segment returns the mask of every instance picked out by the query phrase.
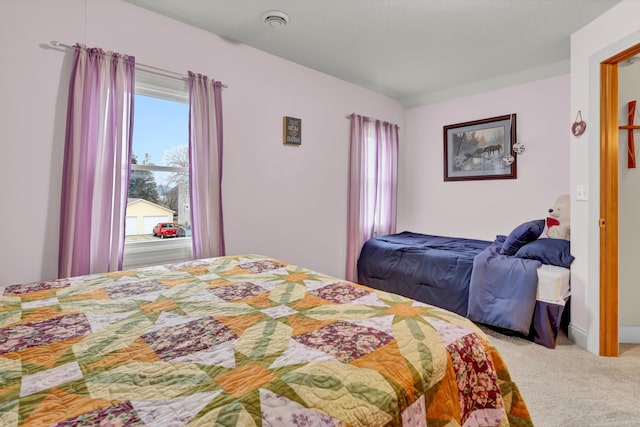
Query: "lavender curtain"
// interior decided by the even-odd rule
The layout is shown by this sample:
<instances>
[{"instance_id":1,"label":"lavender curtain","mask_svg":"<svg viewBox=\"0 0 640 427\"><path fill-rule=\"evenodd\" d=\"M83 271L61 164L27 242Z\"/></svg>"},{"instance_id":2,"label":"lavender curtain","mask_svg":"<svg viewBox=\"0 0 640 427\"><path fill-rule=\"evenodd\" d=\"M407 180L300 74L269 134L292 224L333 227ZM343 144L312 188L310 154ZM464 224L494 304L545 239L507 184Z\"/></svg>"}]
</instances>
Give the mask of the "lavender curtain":
<instances>
[{"instance_id":1,"label":"lavender curtain","mask_svg":"<svg viewBox=\"0 0 640 427\"><path fill-rule=\"evenodd\" d=\"M357 261L363 244L371 237L395 233L396 219L398 136L398 126L390 123L352 114L350 120L350 145L348 199L348 223L346 280L357 281Z\"/></svg>"},{"instance_id":2,"label":"lavender curtain","mask_svg":"<svg viewBox=\"0 0 640 427\"><path fill-rule=\"evenodd\" d=\"M131 143L133 116L133 99L135 80L135 61L133 57L76 44L70 81L62 185L59 260L58 276L64 277L119 270L122 266L124 243L124 230L131 152Z\"/></svg>"},{"instance_id":3,"label":"lavender curtain","mask_svg":"<svg viewBox=\"0 0 640 427\"><path fill-rule=\"evenodd\" d=\"M225 255L221 186L222 176L223 135L222 118L222 84L209 79L205 76L189 71L190 118L189 125L190 196L191 202L192 237L193 256L197 259Z\"/></svg>"}]
</instances>

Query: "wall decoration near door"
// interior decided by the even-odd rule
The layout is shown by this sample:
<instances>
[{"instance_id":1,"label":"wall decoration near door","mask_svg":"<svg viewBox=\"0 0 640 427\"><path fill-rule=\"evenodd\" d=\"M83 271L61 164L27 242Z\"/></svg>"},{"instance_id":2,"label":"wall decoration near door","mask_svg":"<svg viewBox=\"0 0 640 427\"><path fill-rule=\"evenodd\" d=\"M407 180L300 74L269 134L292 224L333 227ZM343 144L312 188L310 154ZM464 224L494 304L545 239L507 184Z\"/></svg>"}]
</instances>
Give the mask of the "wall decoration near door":
<instances>
[{"instance_id":1,"label":"wall decoration near door","mask_svg":"<svg viewBox=\"0 0 640 427\"><path fill-rule=\"evenodd\" d=\"M573 134L577 137L581 136L585 131L586 129L586 123L582 118L581 111L579 110L577 114L576 118L571 128Z\"/></svg>"},{"instance_id":2,"label":"wall decoration near door","mask_svg":"<svg viewBox=\"0 0 640 427\"><path fill-rule=\"evenodd\" d=\"M517 156L512 146L516 143L516 114L502 116L444 126L444 181L484 180L489 179L517 179Z\"/></svg>"},{"instance_id":3,"label":"wall decoration near door","mask_svg":"<svg viewBox=\"0 0 640 427\"><path fill-rule=\"evenodd\" d=\"M285 116L283 118L283 144L301 145L301 119Z\"/></svg>"}]
</instances>

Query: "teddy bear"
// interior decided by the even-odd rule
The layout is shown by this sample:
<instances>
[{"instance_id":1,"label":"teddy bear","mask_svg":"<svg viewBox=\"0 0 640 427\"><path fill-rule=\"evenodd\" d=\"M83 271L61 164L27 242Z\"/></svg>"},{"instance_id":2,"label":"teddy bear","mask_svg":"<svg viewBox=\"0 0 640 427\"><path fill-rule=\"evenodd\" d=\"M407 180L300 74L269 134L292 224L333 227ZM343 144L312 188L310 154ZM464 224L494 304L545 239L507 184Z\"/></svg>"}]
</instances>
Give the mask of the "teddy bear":
<instances>
[{"instance_id":1,"label":"teddy bear","mask_svg":"<svg viewBox=\"0 0 640 427\"><path fill-rule=\"evenodd\" d=\"M558 197L558 198L554 205L548 210L549 214L546 219L546 230L542 234L549 238L570 240L570 196L566 194Z\"/></svg>"}]
</instances>

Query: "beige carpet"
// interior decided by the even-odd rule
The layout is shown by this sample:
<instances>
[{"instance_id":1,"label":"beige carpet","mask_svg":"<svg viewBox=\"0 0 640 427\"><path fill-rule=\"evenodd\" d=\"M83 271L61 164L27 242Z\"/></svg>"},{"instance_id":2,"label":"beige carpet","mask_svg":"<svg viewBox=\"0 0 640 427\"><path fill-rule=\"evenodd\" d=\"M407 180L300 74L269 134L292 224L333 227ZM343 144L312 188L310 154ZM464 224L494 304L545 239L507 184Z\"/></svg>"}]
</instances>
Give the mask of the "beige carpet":
<instances>
[{"instance_id":1,"label":"beige carpet","mask_svg":"<svg viewBox=\"0 0 640 427\"><path fill-rule=\"evenodd\" d=\"M530 411L535 427L561 427L640 426L640 345L620 345L620 356L616 358L600 357L582 349L569 340L565 334L560 335L556 349L549 349L520 338L506 336L486 328L482 328L502 355L509 369L512 378L518 386Z\"/></svg>"}]
</instances>

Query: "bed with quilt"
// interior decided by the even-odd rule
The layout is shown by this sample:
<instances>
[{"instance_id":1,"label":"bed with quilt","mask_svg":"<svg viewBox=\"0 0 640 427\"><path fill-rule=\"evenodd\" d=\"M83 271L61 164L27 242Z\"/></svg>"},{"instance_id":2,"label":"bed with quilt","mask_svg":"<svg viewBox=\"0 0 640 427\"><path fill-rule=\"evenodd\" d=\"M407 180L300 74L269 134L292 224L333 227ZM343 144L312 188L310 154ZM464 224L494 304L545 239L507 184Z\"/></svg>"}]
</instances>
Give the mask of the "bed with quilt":
<instances>
[{"instance_id":1,"label":"bed with quilt","mask_svg":"<svg viewBox=\"0 0 640 427\"><path fill-rule=\"evenodd\" d=\"M241 255L215 258L43 282L1 286L0 322L0 425L5 426L234 426L424 426L428 425L473 426L532 426L529 412L499 353L472 322L449 311L386 292L333 278L289 263L257 255Z\"/></svg>"},{"instance_id":2,"label":"bed with quilt","mask_svg":"<svg viewBox=\"0 0 640 427\"><path fill-rule=\"evenodd\" d=\"M563 317L567 315L565 308L570 296L570 265L573 260L569 240L543 238L545 220L532 220L519 225L507 236L498 236L492 241L429 235L407 232L373 238L364 243L358 262L358 279L359 283L447 309L477 322L508 332L515 332L549 348L554 348Z\"/></svg>"}]
</instances>

